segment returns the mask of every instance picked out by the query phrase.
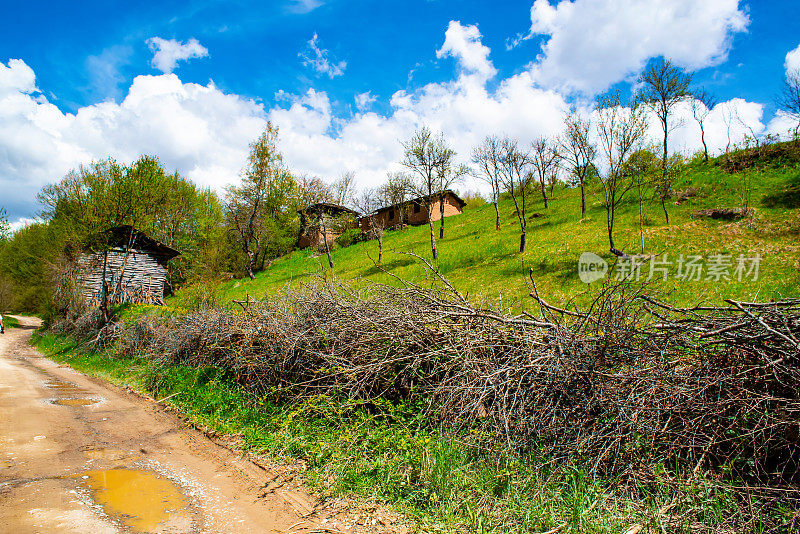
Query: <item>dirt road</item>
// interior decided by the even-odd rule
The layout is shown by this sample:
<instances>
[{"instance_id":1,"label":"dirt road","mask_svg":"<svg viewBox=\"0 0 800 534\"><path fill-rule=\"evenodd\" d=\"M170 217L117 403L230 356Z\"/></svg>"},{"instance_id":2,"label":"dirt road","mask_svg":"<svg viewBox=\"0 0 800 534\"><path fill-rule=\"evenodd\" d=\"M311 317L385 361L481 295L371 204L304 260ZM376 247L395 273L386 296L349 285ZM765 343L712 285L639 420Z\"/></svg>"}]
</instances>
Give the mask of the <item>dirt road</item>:
<instances>
[{"instance_id":1,"label":"dirt road","mask_svg":"<svg viewBox=\"0 0 800 534\"><path fill-rule=\"evenodd\" d=\"M200 432L185 425L177 415L165 412L160 404L53 363L27 344L35 322L23 319L24 328L10 329L0 339L0 533L108 533L117 532L222 533L243 532L274 533L394 531L370 525L369 530L325 510L301 487L293 487L275 471L263 467L218 444Z\"/></svg>"}]
</instances>

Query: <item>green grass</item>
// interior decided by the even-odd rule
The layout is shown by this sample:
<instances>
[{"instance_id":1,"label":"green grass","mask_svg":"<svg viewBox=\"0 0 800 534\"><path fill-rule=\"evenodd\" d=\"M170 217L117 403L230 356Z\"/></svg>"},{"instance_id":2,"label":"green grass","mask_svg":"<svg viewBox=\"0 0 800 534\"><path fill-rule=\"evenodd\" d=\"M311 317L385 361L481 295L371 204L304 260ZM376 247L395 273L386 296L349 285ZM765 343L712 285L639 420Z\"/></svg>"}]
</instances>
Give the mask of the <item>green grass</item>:
<instances>
[{"instance_id":1,"label":"green grass","mask_svg":"<svg viewBox=\"0 0 800 534\"><path fill-rule=\"evenodd\" d=\"M19 321L15 318L8 315L3 315L3 322L4 328L9 329L14 328L18 328L20 325Z\"/></svg>"},{"instance_id":2,"label":"green grass","mask_svg":"<svg viewBox=\"0 0 800 534\"><path fill-rule=\"evenodd\" d=\"M252 397L236 385L222 370L211 367L157 366L145 359L112 357L109 353L87 352L72 340L53 335L35 336L33 342L50 357L79 371L165 399L195 422L219 433L241 436L243 448L291 464L304 463L304 478L322 494L364 498L387 504L404 513L419 530L427 532L543 532L564 524L563 533L623 533L633 524L640 523L650 532L658 532L658 510L675 498L673 515L685 523L699 522L709 526L723 525L738 505L727 490L703 479L680 486L666 469L656 467L654 479L641 485L635 499L618 490L616 481L589 478L576 464L552 461L537 469L548 458L535 449L524 454L509 454L500 447L490 451L465 445L472 437L443 432L421 417L418 406L377 401L367 404L321 396L283 405Z\"/></svg>"},{"instance_id":3,"label":"green grass","mask_svg":"<svg viewBox=\"0 0 800 534\"><path fill-rule=\"evenodd\" d=\"M700 255L706 258L716 254L751 257L761 255L759 279L682 281L675 278L676 264L666 282L656 281L653 288L669 294L675 303L685 304L700 301L719 303L723 298L769 300L799 295L800 281L796 245L800 231L800 211L796 199L800 175L800 167L756 169L732 176L717 166L692 163L674 186L679 192L693 186L700 194L679 205L668 204L672 224L665 226L660 204L649 202L645 207L645 253L668 256L674 262L680 256ZM502 229L494 231L494 208L490 203L446 219L445 239L440 240L438 268L462 293L469 293L471 299L518 310L531 306L525 279L531 268L541 295L556 303L588 298L594 290L578 280L576 259L584 251L596 252L613 264L605 232L605 213L596 190L587 193L588 211L586 219L581 220L579 189L558 189L547 211L537 195L528 213L541 215L528 221L528 251L518 253L519 229L511 199L501 201ZM415 258L402 254L411 252L430 258L428 226L386 232L384 263L377 267L377 242L371 241L333 250L334 275L345 280L363 279L397 285L396 277L424 284L431 277ZM247 296L258 298L276 294L321 275L330 276L324 256L308 249L296 251L273 262L252 281L245 279L193 285L181 290L169 302L170 306L189 307L211 291L220 305ZM631 254L640 253L637 204L632 193L617 217L616 246ZM750 184L750 205L757 210L753 218L734 222L724 222L691 217L699 209L743 206L742 184ZM647 278L649 266L645 266L643 278Z\"/></svg>"}]
</instances>

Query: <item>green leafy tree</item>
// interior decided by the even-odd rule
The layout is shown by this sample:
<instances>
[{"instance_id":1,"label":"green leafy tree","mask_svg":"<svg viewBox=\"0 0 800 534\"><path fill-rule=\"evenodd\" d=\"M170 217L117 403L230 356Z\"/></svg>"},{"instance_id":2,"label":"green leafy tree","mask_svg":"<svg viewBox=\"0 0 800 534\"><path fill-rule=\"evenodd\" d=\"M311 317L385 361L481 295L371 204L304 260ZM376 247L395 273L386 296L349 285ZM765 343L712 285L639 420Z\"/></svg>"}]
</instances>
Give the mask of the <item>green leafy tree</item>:
<instances>
[{"instance_id":1,"label":"green leafy tree","mask_svg":"<svg viewBox=\"0 0 800 534\"><path fill-rule=\"evenodd\" d=\"M278 139L278 128L269 123L258 139L251 143L247 165L243 173L241 184L228 187L226 191L225 216L232 238L246 257L245 270L250 279L255 279L254 271L263 266L267 256L283 250L290 235L296 236L296 222L293 226L285 223L296 218L296 213L292 213L292 208L296 206L292 201L297 189L296 181L286 167L277 145Z\"/></svg>"},{"instance_id":2,"label":"green leafy tree","mask_svg":"<svg viewBox=\"0 0 800 534\"><path fill-rule=\"evenodd\" d=\"M4 207L0 207L0 243L1 243L7 240L10 234L10 226L7 215L7 211Z\"/></svg>"}]
</instances>

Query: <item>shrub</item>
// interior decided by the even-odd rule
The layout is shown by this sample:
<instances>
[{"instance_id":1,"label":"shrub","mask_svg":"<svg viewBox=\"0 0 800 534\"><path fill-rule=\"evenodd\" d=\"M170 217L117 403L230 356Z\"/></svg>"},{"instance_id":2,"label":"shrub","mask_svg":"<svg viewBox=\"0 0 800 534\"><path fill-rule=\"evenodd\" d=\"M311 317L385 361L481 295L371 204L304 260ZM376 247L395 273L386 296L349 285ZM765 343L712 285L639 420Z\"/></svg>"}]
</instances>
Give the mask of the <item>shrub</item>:
<instances>
[{"instance_id":1,"label":"shrub","mask_svg":"<svg viewBox=\"0 0 800 534\"><path fill-rule=\"evenodd\" d=\"M478 208L485 205L487 203L481 194L477 191L468 191L462 195L462 198L466 203L465 209L469 210Z\"/></svg>"},{"instance_id":2,"label":"shrub","mask_svg":"<svg viewBox=\"0 0 800 534\"><path fill-rule=\"evenodd\" d=\"M342 247L347 247L354 244L368 240L368 237L358 228L352 228L346 230L340 235L335 240L336 244Z\"/></svg>"}]
</instances>

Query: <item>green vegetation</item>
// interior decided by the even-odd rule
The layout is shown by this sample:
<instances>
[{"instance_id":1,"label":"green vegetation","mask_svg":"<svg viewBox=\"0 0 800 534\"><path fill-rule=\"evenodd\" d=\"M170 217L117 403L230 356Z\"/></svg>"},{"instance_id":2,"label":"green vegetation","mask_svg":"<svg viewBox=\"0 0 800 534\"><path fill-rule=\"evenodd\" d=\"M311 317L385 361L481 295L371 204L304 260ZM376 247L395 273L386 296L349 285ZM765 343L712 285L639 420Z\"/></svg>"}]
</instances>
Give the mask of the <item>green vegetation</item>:
<instances>
[{"instance_id":1,"label":"green vegetation","mask_svg":"<svg viewBox=\"0 0 800 534\"><path fill-rule=\"evenodd\" d=\"M4 328L8 329L13 328L18 328L20 324L18 320L14 317L9 316L4 314L3 317L3 322Z\"/></svg>"},{"instance_id":2,"label":"green vegetation","mask_svg":"<svg viewBox=\"0 0 800 534\"><path fill-rule=\"evenodd\" d=\"M689 483L678 483L664 466L655 470L655 478L640 486L635 500L618 482L590 478L577 465L554 461L546 469L532 470L531 465L541 464L543 452L534 450L522 456L464 446L457 435L446 434L419 416L418 406L379 400L364 402L339 400L321 395L290 404L253 398L236 385L226 371L211 367L159 366L148 359L119 357L83 350L78 343L55 335L36 336L33 343L55 360L89 374L143 391L176 407L195 422L217 432L241 436L243 448L294 464L304 462L304 478L324 494L350 496L354 494L392 505L407 515L422 531L449 532L543 532L561 526L565 533L625 532L638 523L648 532L658 532L661 525L685 525L695 521L705 525L726 525L728 511L739 506L724 485L700 477Z\"/></svg>"},{"instance_id":3,"label":"green vegetation","mask_svg":"<svg viewBox=\"0 0 800 534\"><path fill-rule=\"evenodd\" d=\"M672 301L683 304L701 301L719 303L723 298L766 300L797 296L800 283L797 240L800 233L800 206L796 201L800 169L794 162L752 167L732 175L721 168L726 160L721 157L707 165L697 160L689 164L675 181L670 213L671 225L663 225L663 213L658 201L644 202L642 218L646 254L667 255L672 265L666 282L657 271L652 288L667 294ZM587 195L587 218L580 218L580 189L558 186L546 211L540 197L532 207L528 228L528 251L518 254L519 229L511 199L500 200L501 231L494 231L494 208L490 203L467 210L461 215L448 218L445 237L440 239L438 269L460 290L476 301L484 299L504 308L523 309L531 306L525 279L531 269L540 293L555 302L565 303L588 291L577 275L577 257L584 251L596 252L613 265L617 259L608 252L605 212L596 186L590 186ZM399 278L424 284L427 273L419 261L405 253L414 253L430 259L429 229L425 226L384 232L384 263L377 265L377 241L368 241L333 250L334 274L341 279L365 279L395 285ZM232 299L261 298L310 281L314 276L331 275L326 263L313 249L295 251L271 263L251 281L241 280L190 286L182 290L169 302L171 306L190 307L201 295L213 294L218 304L228 304ZM706 259L717 254L731 257L730 280L707 280L705 271L699 280L677 280L677 257L699 255ZM615 244L628 254L640 253L639 208L635 192L630 192L617 215ZM699 210L746 207L755 208L753 216L733 221L691 216ZM757 282L745 275L740 282L733 273L738 256L761 257ZM650 265L642 266L642 279L648 278Z\"/></svg>"}]
</instances>

